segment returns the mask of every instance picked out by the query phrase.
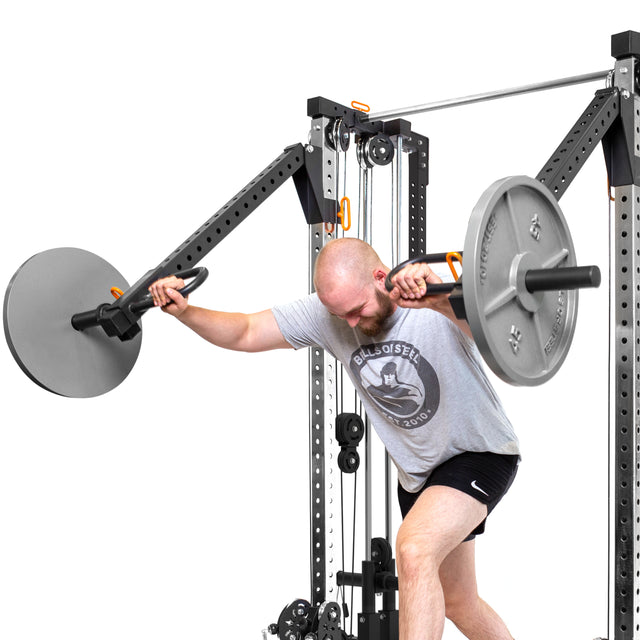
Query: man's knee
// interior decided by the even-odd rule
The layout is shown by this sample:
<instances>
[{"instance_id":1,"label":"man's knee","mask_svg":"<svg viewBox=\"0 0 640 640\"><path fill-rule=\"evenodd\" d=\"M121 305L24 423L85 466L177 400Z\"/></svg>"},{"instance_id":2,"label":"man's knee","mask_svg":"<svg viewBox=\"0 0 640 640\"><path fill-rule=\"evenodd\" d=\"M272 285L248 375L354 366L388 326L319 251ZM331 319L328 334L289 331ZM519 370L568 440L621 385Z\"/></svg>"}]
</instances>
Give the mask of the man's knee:
<instances>
[{"instance_id":1,"label":"man's knee","mask_svg":"<svg viewBox=\"0 0 640 640\"><path fill-rule=\"evenodd\" d=\"M415 533L403 531L401 526L396 541L396 560L399 574L405 577L420 572L437 572L442 559L439 555L437 540L429 536L422 533Z\"/></svg>"}]
</instances>

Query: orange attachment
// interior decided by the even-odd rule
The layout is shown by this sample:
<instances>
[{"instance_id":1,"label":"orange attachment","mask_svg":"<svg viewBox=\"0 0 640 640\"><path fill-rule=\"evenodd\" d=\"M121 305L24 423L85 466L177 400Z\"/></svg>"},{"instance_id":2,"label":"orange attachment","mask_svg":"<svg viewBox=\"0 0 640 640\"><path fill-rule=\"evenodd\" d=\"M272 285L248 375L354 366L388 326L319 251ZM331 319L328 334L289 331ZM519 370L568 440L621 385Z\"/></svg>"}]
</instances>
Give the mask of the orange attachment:
<instances>
[{"instance_id":1,"label":"orange attachment","mask_svg":"<svg viewBox=\"0 0 640 640\"><path fill-rule=\"evenodd\" d=\"M325 223L324 226L325 230L327 234L331 234L333 233L335 228L335 224L333 223Z\"/></svg>"},{"instance_id":2,"label":"orange attachment","mask_svg":"<svg viewBox=\"0 0 640 640\"><path fill-rule=\"evenodd\" d=\"M337 214L337 216L341 224L343 231L348 231L351 226L351 216L350 201L348 197L343 197L340 202L340 209ZM345 224L345 213L347 221Z\"/></svg>"},{"instance_id":3,"label":"orange attachment","mask_svg":"<svg viewBox=\"0 0 640 640\"><path fill-rule=\"evenodd\" d=\"M112 287L110 290L111 294L115 297L114 298L118 299L122 296L124 292L120 289L117 287Z\"/></svg>"},{"instance_id":4,"label":"orange attachment","mask_svg":"<svg viewBox=\"0 0 640 640\"><path fill-rule=\"evenodd\" d=\"M370 106L360 102L356 101L352 101L351 104L352 108L365 113L369 113L370 111Z\"/></svg>"},{"instance_id":5,"label":"orange attachment","mask_svg":"<svg viewBox=\"0 0 640 640\"><path fill-rule=\"evenodd\" d=\"M458 279L458 275L453 264L453 257L462 265L462 256L457 252L449 252L446 256L446 260L453 275L456 280Z\"/></svg>"}]
</instances>

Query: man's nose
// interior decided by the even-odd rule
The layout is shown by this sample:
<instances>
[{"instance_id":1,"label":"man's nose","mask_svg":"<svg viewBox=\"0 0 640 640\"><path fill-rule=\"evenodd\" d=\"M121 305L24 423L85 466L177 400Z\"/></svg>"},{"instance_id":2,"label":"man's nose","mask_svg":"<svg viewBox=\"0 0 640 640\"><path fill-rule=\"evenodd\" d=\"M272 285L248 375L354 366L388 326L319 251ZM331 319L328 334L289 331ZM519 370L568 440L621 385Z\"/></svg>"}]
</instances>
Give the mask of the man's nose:
<instances>
[{"instance_id":1,"label":"man's nose","mask_svg":"<svg viewBox=\"0 0 640 640\"><path fill-rule=\"evenodd\" d=\"M350 316L346 318L346 319L350 327L354 328L355 327L356 327L358 323L360 318L358 317Z\"/></svg>"}]
</instances>

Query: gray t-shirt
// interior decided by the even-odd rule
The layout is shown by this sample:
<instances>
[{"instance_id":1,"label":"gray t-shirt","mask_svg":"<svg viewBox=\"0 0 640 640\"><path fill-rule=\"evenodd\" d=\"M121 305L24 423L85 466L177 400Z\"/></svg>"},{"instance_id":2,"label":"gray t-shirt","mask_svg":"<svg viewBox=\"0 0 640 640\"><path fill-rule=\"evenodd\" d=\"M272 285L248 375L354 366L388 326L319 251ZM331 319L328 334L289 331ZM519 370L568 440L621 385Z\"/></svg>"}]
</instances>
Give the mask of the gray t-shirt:
<instances>
[{"instance_id":1,"label":"gray t-shirt","mask_svg":"<svg viewBox=\"0 0 640 640\"><path fill-rule=\"evenodd\" d=\"M447 459L466 451L519 455L518 440L498 398L486 375L475 343L440 313L431 310L398 308L386 321L380 334L372 338L327 311L314 293L303 299L273 308L274 316L285 339L295 348L319 346L341 361L357 390L372 424L397 467L400 484L409 492L416 492L423 486L432 470Z\"/></svg>"}]
</instances>

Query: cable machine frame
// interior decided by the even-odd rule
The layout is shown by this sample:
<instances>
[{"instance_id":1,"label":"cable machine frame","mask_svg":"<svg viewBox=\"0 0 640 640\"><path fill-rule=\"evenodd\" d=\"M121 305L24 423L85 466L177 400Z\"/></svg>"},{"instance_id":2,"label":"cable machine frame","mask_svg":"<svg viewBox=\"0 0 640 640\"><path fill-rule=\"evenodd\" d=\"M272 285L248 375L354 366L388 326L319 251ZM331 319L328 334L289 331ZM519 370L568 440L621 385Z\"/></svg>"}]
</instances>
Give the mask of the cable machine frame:
<instances>
[{"instance_id":1,"label":"cable machine frame","mask_svg":"<svg viewBox=\"0 0 640 640\"><path fill-rule=\"evenodd\" d=\"M611 284L609 436L610 446L610 554L614 559L609 569L608 637L613 640L631 640L640 636L640 286L640 120L640 34L631 31L611 36L611 52L616 61L613 71L596 73L552 82L371 115L369 120L378 126L377 131L391 132L394 148L406 151L395 127L411 127L405 120L394 120L379 127L378 119L451 107L606 78L608 87L598 92L536 177L559 200L598 143L602 143L610 186L615 188L615 211L611 222ZM327 394L335 398L335 361L320 349L311 349L309 363L310 397L310 468L311 593L314 606L321 606L325 600L327 580L325 454ZM393 640L397 638L395 598L389 599L387 594L397 588L397 582L388 566L376 568L368 548L361 574L342 574L336 577L343 584L363 587L363 611L358 615L360 640ZM312 119L312 154L321 148L325 196L337 187L326 178L337 162L337 151L326 137L322 140L313 133L330 130L336 111L365 126L361 116L319 98L308 111ZM426 240L426 211L422 205L417 218L421 236L419 241L412 235L409 239L409 258L423 253ZM322 223L310 227L310 275L326 236ZM428 167L428 141L425 137L421 154L415 154L412 159ZM375 592L385 592L382 612L375 611ZM424 192L410 192L410 200L424 202ZM388 514L390 494L387 477L386 497ZM411 176L408 185L416 185Z\"/></svg>"},{"instance_id":2,"label":"cable machine frame","mask_svg":"<svg viewBox=\"0 0 640 640\"><path fill-rule=\"evenodd\" d=\"M113 302L75 315L70 324L78 331L100 326L108 336L125 342L133 340L141 331L139 320L148 309L147 288L157 279L192 268L292 176L309 228L309 263L312 271L318 251L327 239L325 224L336 225L339 210L338 201L339 156L348 146L353 133L365 179L376 165L388 165L395 153L408 158L408 258L426 253L426 189L428 182L428 138L413 131L410 123L397 116L450 107L606 78L608 86L598 92L536 177L558 201L594 149L601 141L610 185L615 188L615 205L610 224L609 492L610 496L609 602L608 633L610 640L640 639L640 33L629 31L611 37L611 52L616 61L614 70L424 105L396 112L369 115L320 97L308 100L311 131L308 144L290 145L270 165L162 261ZM287 635L287 640L315 640L316 632L307 623L322 629L322 640L344 640L338 604L327 600L327 581L362 587L362 611L358 616L358 640L395 640L398 636L395 594L397 586L389 544L391 535L389 473L386 486L387 539L372 538L369 515L365 524L366 556L359 574L329 570L326 491L333 488L327 480L327 442L331 437L326 426L338 417L327 396L335 396L338 365L320 349L311 349L309 364L310 394L310 535L311 603L297 602L290 615L299 622L295 636ZM370 512L371 494L369 425L365 415L366 450L366 511ZM382 611L376 611L375 593L384 593ZM364 240L370 239L370 231L366 223Z\"/></svg>"}]
</instances>

